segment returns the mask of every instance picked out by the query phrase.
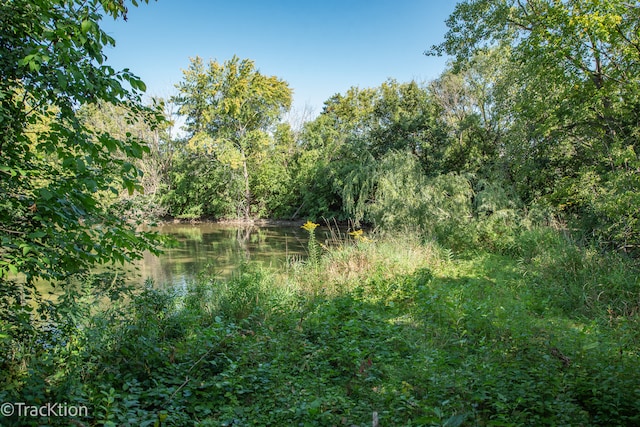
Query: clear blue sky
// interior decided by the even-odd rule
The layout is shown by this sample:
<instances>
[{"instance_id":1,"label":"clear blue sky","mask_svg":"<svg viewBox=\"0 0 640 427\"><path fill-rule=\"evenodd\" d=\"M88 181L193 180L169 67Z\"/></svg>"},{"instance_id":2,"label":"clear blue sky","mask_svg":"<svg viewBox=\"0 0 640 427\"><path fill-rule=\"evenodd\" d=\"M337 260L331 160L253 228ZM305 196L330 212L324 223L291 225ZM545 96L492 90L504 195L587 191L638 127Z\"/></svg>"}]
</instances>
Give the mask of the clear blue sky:
<instances>
[{"instance_id":1,"label":"clear blue sky","mask_svg":"<svg viewBox=\"0 0 640 427\"><path fill-rule=\"evenodd\" d=\"M301 109L308 105L318 114L325 100L336 93L343 93L351 86L376 87L390 77L402 82L411 80L428 81L438 76L444 70L445 58L427 57L422 53L432 45L441 41L446 30L444 21L454 9L455 0L157 0L131 8L127 22L105 18L101 26L116 39L116 48L106 50L109 64L117 69L128 68L146 82L148 95L168 96L174 93L174 85L182 79L182 70L188 67L190 58L197 56L222 62L235 55L254 60L258 69L264 74L277 76L287 81L294 90L294 108Z\"/></svg>"}]
</instances>

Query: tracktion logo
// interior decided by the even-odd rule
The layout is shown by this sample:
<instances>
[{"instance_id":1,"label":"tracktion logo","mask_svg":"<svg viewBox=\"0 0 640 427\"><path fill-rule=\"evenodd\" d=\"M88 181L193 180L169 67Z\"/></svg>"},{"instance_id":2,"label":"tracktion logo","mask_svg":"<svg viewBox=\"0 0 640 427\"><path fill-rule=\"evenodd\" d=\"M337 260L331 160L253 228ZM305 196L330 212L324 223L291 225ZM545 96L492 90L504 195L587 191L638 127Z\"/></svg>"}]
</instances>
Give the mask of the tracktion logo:
<instances>
[{"instance_id":1,"label":"tracktion logo","mask_svg":"<svg viewBox=\"0 0 640 427\"><path fill-rule=\"evenodd\" d=\"M41 405L30 405L23 402L5 402L0 405L0 415L7 417L17 416L18 417L88 417L88 408L83 405L70 405L67 403L48 403Z\"/></svg>"}]
</instances>

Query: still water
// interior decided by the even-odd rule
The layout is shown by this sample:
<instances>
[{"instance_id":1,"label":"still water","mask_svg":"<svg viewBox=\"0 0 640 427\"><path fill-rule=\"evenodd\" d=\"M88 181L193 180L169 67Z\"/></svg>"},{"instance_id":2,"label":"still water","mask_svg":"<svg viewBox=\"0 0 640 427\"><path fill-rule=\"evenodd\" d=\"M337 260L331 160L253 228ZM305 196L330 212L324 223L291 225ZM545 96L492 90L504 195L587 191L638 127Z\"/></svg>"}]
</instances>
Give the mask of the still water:
<instances>
[{"instance_id":1,"label":"still water","mask_svg":"<svg viewBox=\"0 0 640 427\"><path fill-rule=\"evenodd\" d=\"M183 286L197 278L198 274L223 278L229 277L243 262L259 263L265 267L283 268L292 261L306 258L308 233L298 226L243 226L205 223L203 224L167 224L156 228L162 234L172 237L175 241L172 247L166 248L163 254L157 256L147 253L142 260L137 263L138 271L138 280L143 281L149 278L159 287L176 286Z\"/></svg>"}]
</instances>

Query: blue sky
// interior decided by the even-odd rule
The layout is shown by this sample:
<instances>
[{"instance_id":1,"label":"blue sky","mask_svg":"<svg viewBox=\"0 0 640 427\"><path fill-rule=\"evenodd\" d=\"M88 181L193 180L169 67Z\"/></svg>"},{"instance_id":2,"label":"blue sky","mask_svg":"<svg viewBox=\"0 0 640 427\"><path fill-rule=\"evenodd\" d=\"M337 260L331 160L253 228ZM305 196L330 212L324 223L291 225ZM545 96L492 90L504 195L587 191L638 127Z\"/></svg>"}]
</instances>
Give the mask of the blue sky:
<instances>
[{"instance_id":1,"label":"blue sky","mask_svg":"<svg viewBox=\"0 0 640 427\"><path fill-rule=\"evenodd\" d=\"M402 82L411 80L428 81L438 76L445 68L445 58L427 57L422 53L432 45L441 41L446 30L444 22L454 8L456 0L295 0L152 0L135 8L131 6L127 22L105 18L101 26L116 39L116 47L107 49L108 63L118 69L129 68L146 82L148 95L167 97L175 92L174 85L182 79L182 70L188 67L190 58L197 56L222 62L235 55L254 60L260 72L286 80L294 90L294 108L300 110L306 106L319 113L324 101L336 93L343 93L351 86L376 87L390 77Z\"/></svg>"}]
</instances>

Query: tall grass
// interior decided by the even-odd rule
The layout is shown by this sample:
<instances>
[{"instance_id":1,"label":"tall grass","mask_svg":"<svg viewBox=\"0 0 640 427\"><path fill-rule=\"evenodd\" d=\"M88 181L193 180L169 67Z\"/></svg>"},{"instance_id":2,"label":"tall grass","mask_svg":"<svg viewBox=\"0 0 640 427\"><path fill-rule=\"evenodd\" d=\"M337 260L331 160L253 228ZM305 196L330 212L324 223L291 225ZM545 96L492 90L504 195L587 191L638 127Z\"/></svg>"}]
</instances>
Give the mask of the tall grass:
<instances>
[{"instance_id":1,"label":"tall grass","mask_svg":"<svg viewBox=\"0 0 640 427\"><path fill-rule=\"evenodd\" d=\"M312 295L335 296L345 292L349 292L365 278L375 276L388 278L411 273L425 264L438 262L441 250L434 243L420 244L418 236L406 236L404 237L388 237L381 240L358 241L351 239L345 239L339 246L335 246L325 252L319 262L318 268L314 271L304 267L293 270L291 275L287 278L299 291Z\"/></svg>"}]
</instances>

